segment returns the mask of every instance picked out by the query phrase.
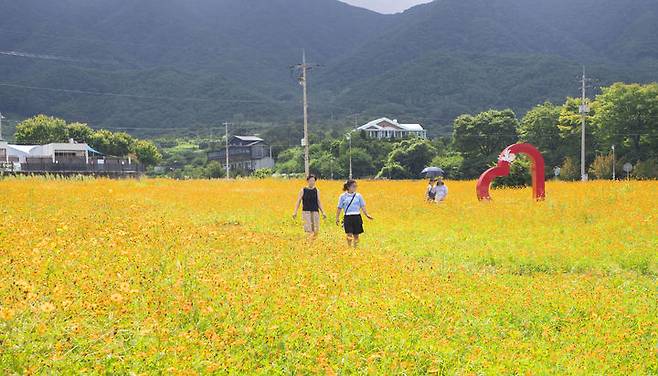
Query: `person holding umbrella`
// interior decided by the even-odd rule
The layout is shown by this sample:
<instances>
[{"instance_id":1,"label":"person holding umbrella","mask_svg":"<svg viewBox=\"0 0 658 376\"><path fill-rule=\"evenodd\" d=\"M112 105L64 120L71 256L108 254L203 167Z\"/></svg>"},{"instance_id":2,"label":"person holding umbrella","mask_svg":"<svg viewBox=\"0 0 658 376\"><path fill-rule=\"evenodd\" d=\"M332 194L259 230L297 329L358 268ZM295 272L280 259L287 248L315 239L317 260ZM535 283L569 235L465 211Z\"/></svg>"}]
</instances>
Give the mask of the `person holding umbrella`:
<instances>
[{"instance_id":1,"label":"person holding umbrella","mask_svg":"<svg viewBox=\"0 0 658 376\"><path fill-rule=\"evenodd\" d=\"M436 181L435 192L435 202L440 203L446 200L446 199L448 195L448 188L445 184L442 177L438 177Z\"/></svg>"},{"instance_id":2,"label":"person holding umbrella","mask_svg":"<svg viewBox=\"0 0 658 376\"><path fill-rule=\"evenodd\" d=\"M421 173L426 176L430 178L429 185L427 189L426 196L428 202L439 202L444 201L447 196L447 188L444 183L442 178L445 174L444 170L438 167L429 167L424 169Z\"/></svg>"}]
</instances>

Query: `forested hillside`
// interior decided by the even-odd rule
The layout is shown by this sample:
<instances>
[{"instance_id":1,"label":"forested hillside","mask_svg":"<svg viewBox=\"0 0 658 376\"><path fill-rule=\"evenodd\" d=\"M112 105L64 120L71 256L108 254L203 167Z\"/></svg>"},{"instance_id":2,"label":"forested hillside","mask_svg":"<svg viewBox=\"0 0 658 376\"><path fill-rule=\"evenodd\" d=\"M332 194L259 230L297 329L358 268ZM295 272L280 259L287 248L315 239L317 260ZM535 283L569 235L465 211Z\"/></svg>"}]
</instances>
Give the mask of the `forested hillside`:
<instances>
[{"instance_id":1,"label":"forested hillside","mask_svg":"<svg viewBox=\"0 0 658 376\"><path fill-rule=\"evenodd\" d=\"M310 61L323 65L312 71L310 82L313 124L340 124L348 115L387 116L424 122L433 134L448 133L451 122L458 115L492 108L511 108L522 114L534 104L578 94L578 78L582 63L588 65L593 81L593 90L616 81L649 82L658 80L658 2L649 0L439 0L394 16L382 15L332 0L63 0L55 2L43 0L0 1L0 110L17 119L41 112L89 123L94 127L126 128L133 133L153 135L178 132L182 129L203 129L226 120L257 122L279 126L300 121L300 90L290 66L300 61L302 48L306 48Z\"/></svg>"}]
</instances>

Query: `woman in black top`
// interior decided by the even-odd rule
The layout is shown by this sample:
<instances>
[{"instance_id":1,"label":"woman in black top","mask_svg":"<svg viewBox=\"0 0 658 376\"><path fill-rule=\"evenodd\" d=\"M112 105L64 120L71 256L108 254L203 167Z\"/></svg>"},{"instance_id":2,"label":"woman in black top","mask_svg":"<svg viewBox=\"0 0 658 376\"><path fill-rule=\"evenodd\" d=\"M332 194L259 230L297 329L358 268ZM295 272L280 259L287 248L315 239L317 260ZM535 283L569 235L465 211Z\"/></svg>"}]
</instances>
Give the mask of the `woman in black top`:
<instances>
[{"instance_id":1,"label":"woman in black top","mask_svg":"<svg viewBox=\"0 0 658 376\"><path fill-rule=\"evenodd\" d=\"M296 220L300 205L302 205L302 216L304 223L304 230L312 238L316 238L319 233L320 225L320 212L326 220L326 216L321 203L320 193L316 186L317 179L314 175L310 175L307 179L307 186L300 191L293 216Z\"/></svg>"}]
</instances>

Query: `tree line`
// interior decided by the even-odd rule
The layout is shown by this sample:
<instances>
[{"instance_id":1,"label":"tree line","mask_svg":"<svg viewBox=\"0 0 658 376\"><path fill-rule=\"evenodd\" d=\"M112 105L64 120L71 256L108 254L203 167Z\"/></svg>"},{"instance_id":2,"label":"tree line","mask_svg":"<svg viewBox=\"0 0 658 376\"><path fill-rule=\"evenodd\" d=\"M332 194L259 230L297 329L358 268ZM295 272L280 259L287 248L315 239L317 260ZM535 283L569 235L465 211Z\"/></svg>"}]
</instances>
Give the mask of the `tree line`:
<instances>
[{"instance_id":1,"label":"tree line","mask_svg":"<svg viewBox=\"0 0 658 376\"><path fill-rule=\"evenodd\" d=\"M77 122L69 123L62 119L41 114L25 120L18 124L14 136L17 143L22 144L36 144L65 143L72 140L78 143L86 143L96 150L106 155L118 157L135 156L143 165L153 166L159 163L162 157L157 147L150 141L137 139L124 132L113 132L106 130L94 130L86 124Z\"/></svg>"},{"instance_id":2,"label":"tree line","mask_svg":"<svg viewBox=\"0 0 658 376\"><path fill-rule=\"evenodd\" d=\"M581 98L568 98L561 106L548 102L537 105L519 119L512 110L490 110L476 114L461 115L454 120L452 135L431 140L411 139L394 141L370 139L363 133L353 135L351 153L354 176L399 179L417 178L424 167L432 165L444 168L452 179L474 179L497 161L497 156L506 146L519 142L530 142L541 151L546 161L547 175L552 176L555 167L561 167L560 176L566 180L580 179L581 120ZM602 88L601 94L587 104L591 111L585 116L586 132L586 161L589 174L594 178L612 178L612 147L615 146L617 170L621 177L622 165L628 162L634 165L633 177L642 178L658 178L658 83L646 85L617 83L611 86ZM346 178L349 173L349 142L347 137L327 138L316 141L310 148L312 172L326 178ZM284 175L303 172L303 153L301 147L293 147L278 154L276 172ZM528 180L527 169L522 168L528 162L520 158L513 169L519 176L510 178L510 183L521 185Z\"/></svg>"}]
</instances>

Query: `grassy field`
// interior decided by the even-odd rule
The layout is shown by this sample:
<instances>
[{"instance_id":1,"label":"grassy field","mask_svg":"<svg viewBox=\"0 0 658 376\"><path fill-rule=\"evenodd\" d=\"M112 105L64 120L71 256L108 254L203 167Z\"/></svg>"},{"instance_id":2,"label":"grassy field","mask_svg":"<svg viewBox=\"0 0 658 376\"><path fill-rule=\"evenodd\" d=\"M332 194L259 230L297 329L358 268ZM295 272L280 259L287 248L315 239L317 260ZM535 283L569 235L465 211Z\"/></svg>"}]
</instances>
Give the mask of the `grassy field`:
<instances>
[{"instance_id":1,"label":"grassy field","mask_svg":"<svg viewBox=\"0 0 658 376\"><path fill-rule=\"evenodd\" d=\"M376 221L368 222L360 250L346 249L341 230L328 220L318 241L307 245L299 223L290 218L300 181L67 181L29 180L0 180L0 374L155 374L315 374L543 374L658 375L658 182L548 183L546 202L532 203L530 190L495 190L493 203L476 202L474 182L448 182L451 194L444 206L426 205L423 200L425 182L361 182L360 188ZM327 209L333 216L340 182L319 182Z\"/></svg>"}]
</instances>

